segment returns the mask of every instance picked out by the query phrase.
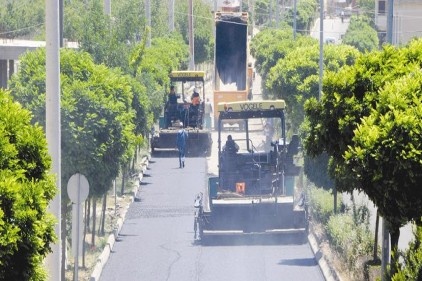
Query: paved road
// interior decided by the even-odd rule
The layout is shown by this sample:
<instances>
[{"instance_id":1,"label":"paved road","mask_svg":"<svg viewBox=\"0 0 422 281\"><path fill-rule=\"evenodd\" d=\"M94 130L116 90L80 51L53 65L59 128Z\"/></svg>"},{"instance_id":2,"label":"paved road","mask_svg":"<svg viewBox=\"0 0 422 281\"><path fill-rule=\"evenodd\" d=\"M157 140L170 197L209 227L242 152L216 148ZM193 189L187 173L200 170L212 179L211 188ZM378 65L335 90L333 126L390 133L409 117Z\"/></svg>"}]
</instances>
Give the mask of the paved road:
<instances>
[{"instance_id":1,"label":"paved road","mask_svg":"<svg viewBox=\"0 0 422 281\"><path fill-rule=\"evenodd\" d=\"M202 191L206 180L207 162L205 158L187 158L185 169L179 169L177 157L153 157L141 184L141 201L131 203L117 242L109 259L102 272L100 281L121 280L129 281L150 280L199 280L203 281L220 280L241 281L282 280L324 280L309 245L298 243L294 237L284 236L274 239L263 239L263 237L233 238L216 239L205 245L195 245L193 238L193 200L196 193Z\"/></svg>"},{"instance_id":2,"label":"paved road","mask_svg":"<svg viewBox=\"0 0 422 281\"><path fill-rule=\"evenodd\" d=\"M341 18L330 18L324 19L324 32L323 36L324 40L331 38L335 39L335 43L341 43L342 39L342 37L346 32L349 25L350 19L348 18L343 21L345 22L341 22ZM320 19L317 19L311 31L310 35L314 38L319 40L320 36Z\"/></svg>"},{"instance_id":3,"label":"paved road","mask_svg":"<svg viewBox=\"0 0 422 281\"><path fill-rule=\"evenodd\" d=\"M217 174L217 134L214 130L212 155L208 158L186 158L186 168L179 169L177 156L153 156L141 186L141 202L133 202L130 207L120 234L120 241L114 245L112 254L103 269L100 281L130 280L163 280L186 281L192 280L211 281L241 281L290 280L294 281L307 280L318 281L324 278L308 243L299 243L293 236L263 237L248 237L220 238L203 245L195 244L193 238L193 202L196 194L203 191L207 183L207 174ZM260 78L257 73L253 88L254 99L261 99ZM207 97L212 100L212 90L207 83Z\"/></svg>"}]
</instances>

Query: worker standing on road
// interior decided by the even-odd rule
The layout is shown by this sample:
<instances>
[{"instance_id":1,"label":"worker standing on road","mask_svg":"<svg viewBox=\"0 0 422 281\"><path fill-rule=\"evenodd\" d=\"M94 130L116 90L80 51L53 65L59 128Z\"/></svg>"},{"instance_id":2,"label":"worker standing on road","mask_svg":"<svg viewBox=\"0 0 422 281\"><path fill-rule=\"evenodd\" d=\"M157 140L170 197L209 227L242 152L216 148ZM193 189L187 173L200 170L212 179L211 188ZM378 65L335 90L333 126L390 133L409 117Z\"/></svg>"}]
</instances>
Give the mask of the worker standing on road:
<instances>
[{"instance_id":1,"label":"worker standing on road","mask_svg":"<svg viewBox=\"0 0 422 281\"><path fill-rule=\"evenodd\" d=\"M210 129L211 127L211 115L213 111L212 106L208 98L207 97L204 110L205 116L205 128Z\"/></svg>"},{"instance_id":2,"label":"worker standing on road","mask_svg":"<svg viewBox=\"0 0 422 281\"><path fill-rule=\"evenodd\" d=\"M177 136L176 143L179 154L179 168L184 168L185 166L185 160L186 144L188 136L188 132L184 129L183 124L184 123L180 123L181 129L178 131Z\"/></svg>"}]
</instances>

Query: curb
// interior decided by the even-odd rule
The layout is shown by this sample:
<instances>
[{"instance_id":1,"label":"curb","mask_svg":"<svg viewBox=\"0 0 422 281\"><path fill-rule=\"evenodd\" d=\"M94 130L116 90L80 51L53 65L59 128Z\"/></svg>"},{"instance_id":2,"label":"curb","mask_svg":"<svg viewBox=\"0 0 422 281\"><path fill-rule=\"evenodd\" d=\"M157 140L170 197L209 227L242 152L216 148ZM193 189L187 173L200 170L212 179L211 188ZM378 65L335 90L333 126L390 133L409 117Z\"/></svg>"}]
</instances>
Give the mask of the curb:
<instances>
[{"instance_id":1,"label":"curb","mask_svg":"<svg viewBox=\"0 0 422 281\"><path fill-rule=\"evenodd\" d=\"M121 217L117 221L114 231L114 233L109 235L107 242L104 249L98 258L95 266L93 271L90 276L89 281L98 281L101 275L102 270L108 259L115 243L121 230L127 210L127 207L122 213ZM146 170L149 163L150 156L144 156L140 164L142 168L138 176L139 180L135 185L133 191L132 201L138 201L139 197L136 197L140 187L140 184L143 178L143 175Z\"/></svg>"},{"instance_id":2,"label":"curb","mask_svg":"<svg viewBox=\"0 0 422 281\"><path fill-rule=\"evenodd\" d=\"M327 261L321 252L319 248L319 246L315 237L311 232L308 236L308 240L312 250L324 277L326 281L342 281L341 277L339 276L335 270Z\"/></svg>"}]
</instances>

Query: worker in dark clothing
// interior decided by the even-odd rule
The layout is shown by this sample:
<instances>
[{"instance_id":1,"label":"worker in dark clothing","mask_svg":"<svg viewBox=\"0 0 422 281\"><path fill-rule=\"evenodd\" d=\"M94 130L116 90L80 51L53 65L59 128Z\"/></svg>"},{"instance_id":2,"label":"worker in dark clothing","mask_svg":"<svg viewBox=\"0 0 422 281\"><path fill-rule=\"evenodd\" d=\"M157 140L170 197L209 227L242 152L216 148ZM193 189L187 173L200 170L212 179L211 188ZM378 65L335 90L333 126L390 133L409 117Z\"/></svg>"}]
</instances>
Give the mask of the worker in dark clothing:
<instances>
[{"instance_id":1,"label":"worker in dark clothing","mask_svg":"<svg viewBox=\"0 0 422 281\"><path fill-rule=\"evenodd\" d=\"M179 96L176 94L174 86L170 86L170 91L168 95L168 99L165 106L165 113L166 125L167 127L171 126L172 120L175 119L175 118L177 114L177 100Z\"/></svg>"},{"instance_id":2,"label":"worker in dark clothing","mask_svg":"<svg viewBox=\"0 0 422 281\"><path fill-rule=\"evenodd\" d=\"M200 99L200 95L199 94L195 89L191 97L191 105L189 108L189 113L188 126L195 127L196 127L199 125L198 123Z\"/></svg>"},{"instance_id":3,"label":"worker in dark clothing","mask_svg":"<svg viewBox=\"0 0 422 281\"><path fill-rule=\"evenodd\" d=\"M193 106L198 106L200 103L200 97L199 93L195 90L192 95L191 97L191 101Z\"/></svg>"},{"instance_id":4,"label":"worker in dark clothing","mask_svg":"<svg viewBox=\"0 0 422 281\"><path fill-rule=\"evenodd\" d=\"M226 143L223 148L223 152L224 151L228 153L237 153L239 149L238 143L237 145L234 140L233 140L231 135L228 135Z\"/></svg>"},{"instance_id":5,"label":"worker in dark clothing","mask_svg":"<svg viewBox=\"0 0 422 281\"><path fill-rule=\"evenodd\" d=\"M168 95L168 100L169 104L177 104L178 95L176 94L174 86L171 86L170 89L170 91Z\"/></svg>"},{"instance_id":6,"label":"worker in dark clothing","mask_svg":"<svg viewBox=\"0 0 422 281\"><path fill-rule=\"evenodd\" d=\"M183 128L183 123L180 123L181 128L178 132L177 135L176 144L179 154L179 168L184 168L185 166L185 159L186 145L188 136L188 132Z\"/></svg>"}]
</instances>

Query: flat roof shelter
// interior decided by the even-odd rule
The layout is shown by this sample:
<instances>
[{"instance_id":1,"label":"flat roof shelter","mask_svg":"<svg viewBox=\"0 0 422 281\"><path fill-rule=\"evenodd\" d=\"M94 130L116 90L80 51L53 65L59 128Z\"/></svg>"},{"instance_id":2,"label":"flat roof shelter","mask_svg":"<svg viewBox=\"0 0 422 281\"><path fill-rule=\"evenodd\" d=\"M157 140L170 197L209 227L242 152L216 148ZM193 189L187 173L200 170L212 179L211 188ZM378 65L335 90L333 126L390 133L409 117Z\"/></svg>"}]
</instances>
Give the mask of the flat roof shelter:
<instances>
[{"instance_id":1,"label":"flat roof shelter","mask_svg":"<svg viewBox=\"0 0 422 281\"><path fill-rule=\"evenodd\" d=\"M15 65L21 55L28 51L32 51L36 49L45 47L45 41L40 41L22 40L12 39L0 38L0 88L6 89L8 86L8 81L15 71ZM64 47L71 48L78 48L78 42L66 42Z\"/></svg>"}]
</instances>

